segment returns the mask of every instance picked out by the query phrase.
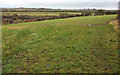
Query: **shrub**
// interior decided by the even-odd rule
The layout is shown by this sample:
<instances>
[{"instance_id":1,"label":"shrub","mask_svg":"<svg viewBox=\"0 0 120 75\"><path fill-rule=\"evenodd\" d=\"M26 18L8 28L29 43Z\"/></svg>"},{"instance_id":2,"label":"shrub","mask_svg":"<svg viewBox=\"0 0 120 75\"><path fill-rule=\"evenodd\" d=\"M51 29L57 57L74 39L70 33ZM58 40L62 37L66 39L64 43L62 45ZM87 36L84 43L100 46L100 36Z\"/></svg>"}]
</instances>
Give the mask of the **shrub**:
<instances>
[{"instance_id":1,"label":"shrub","mask_svg":"<svg viewBox=\"0 0 120 75\"><path fill-rule=\"evenodd\" d=\"M41 19L37 19L37 21L41 21Z\"/></svg>"},{"instance_id":2,"label":"shrub","mask_svg":"<svg viewBox=\"0 0 120 75\"><path fill-rule=\"evenodd\" d=\"M68 15L67 13L60 13L59 17L61 18L65 18L69 16Z\"/></svg>"}]
</instances>

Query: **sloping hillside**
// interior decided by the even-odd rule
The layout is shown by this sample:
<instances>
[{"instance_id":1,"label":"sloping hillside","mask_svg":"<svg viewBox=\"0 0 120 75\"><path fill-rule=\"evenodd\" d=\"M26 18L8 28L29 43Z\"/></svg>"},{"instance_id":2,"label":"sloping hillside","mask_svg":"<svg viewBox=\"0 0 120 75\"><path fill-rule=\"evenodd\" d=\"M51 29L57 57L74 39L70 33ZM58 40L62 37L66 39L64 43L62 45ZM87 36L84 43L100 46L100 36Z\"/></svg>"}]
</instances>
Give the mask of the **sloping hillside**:
<instances>
[{"instance_id":1,"label":"sloping hillside","mask_svg":"<svg viewBox=\"0 0 120 75\"><path fill-rule=\"evenodd\" d=\"M8 25L3 25L2 30L3 28L2 32L3 38L2 36L3 60L3 73L54 73L69 73L67 72L74 73L81 73L100 72L98 73L107 72L117 72L118 70L118 34L114 28L114 26L112 25L106 24L117 17L115 16L117 15L110 15L108 16L96 16L80 17L64 19L50 20L49 21L35 22L24 23Z\"/></svg>"}]
</instances>

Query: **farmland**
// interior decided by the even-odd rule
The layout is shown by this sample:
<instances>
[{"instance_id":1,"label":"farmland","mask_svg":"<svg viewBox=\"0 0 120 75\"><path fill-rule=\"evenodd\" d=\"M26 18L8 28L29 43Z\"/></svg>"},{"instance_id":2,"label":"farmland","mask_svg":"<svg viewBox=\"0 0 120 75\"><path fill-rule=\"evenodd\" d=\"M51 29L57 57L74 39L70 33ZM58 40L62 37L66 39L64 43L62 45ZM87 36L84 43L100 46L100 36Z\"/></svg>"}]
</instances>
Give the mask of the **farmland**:
<instances>
[{"instance_id":1,"label":"farmland","mask_svg":"<svg viewBox=\"0 0 120 75\"><path fill-rule=\"evenodd\" d=\"M92 9L87 10L89 9L79 10L66 10L60 9L62 10L58 9L44 9L40 8L42 9L33 8L35 9L31 8L27 8L29 9L24 8L20 9L21 8L16 9L12 8L14 9L5 8L7 9L3 9L2 14L2 25L13 24L21 23L30 22L40 21L47 20L59 19L64 18L78 17L83 16L91 16L106 15L113 15L117 14L117 11L115 10L105 10L99 9L100 10Z\"/></svg>"},{"instance_id":2,"label":"farmland","mask_svg":"<svg viewBox=\"0 0 120 75\"><path fill-rule=\"evenodd\" d=\"M23 23L4 25L2 27L2 45L3 69L3 73L106 73L104 72L114 73L118 72L118 34L117 29L114 29L114 25L108 23L117 17L115 16L117 15L106 15L104 16L94 16L78 17L63 19L49 20L34 22Z\"/></svg>"},{"instance_id":3,"label":"farmland","mask_svg":"<svg viewBox=\"0 0 120 75\"><path fill-rule=\"evenodd\" d=\"M25 15L38 16L59 16L60 14L61 13L66 13L66 12L2 12L2 15L12 15L16 14L21 15ZM69 14L80 14L82 13L74 12L67 12Z\"/></svg>"},{"instance_id":4,"label":"farmland","mask_svg":"<svg viewBox=\"0 0 120 75\"><path fill-rule=\"evenodd\" d=\"M81 13L71 12L2 12L2 24L11 24L22 23L26 22L41 21L46 20L57 19L61 18L76 17L82 15Z\"/></svg>"}]
</instances>

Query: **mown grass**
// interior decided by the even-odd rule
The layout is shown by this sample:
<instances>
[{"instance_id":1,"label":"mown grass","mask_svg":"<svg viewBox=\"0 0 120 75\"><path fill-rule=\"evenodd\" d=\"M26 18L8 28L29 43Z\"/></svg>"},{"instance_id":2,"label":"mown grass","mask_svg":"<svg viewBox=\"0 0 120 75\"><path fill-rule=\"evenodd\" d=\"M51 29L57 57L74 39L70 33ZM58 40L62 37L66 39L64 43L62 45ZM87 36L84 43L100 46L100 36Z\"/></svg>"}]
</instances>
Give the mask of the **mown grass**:
<instances>
[{"instance_id":1,"label":"mown grass","mask_svg":"<svg viewBox=\"0 0 120 75\"><path fill-rule=\"evenodd\" d=\"M118 46L118 41L117 32L112 25L107 25L106 23L115 18L117 16L113 15L108 15L110 16L98 16L80 17L65 19L61 19L53 20L38 22L23 23L10 25L3 25L3 33L2 31L3 38L2 42L3 42L2 46L3 50L3 73L70 73L89 73L100 72L98 73L109 72L114 73L118 71L118 49L117 44ZM93 26L88 27L88 24L96 24ZM19 29L13 28L17 26L22 28ZM24 26L29 26L25 29Z\"/></svg>"}]
</instances>

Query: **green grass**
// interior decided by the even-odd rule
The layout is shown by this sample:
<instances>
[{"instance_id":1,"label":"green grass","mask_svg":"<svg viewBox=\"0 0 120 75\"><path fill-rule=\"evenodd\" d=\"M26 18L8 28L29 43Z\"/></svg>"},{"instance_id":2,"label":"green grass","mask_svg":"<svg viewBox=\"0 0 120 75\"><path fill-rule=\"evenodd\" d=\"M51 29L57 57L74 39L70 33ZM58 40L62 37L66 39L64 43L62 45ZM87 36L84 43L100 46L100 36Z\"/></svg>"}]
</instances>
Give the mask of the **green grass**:
<instances>
[{"instance_id":1,"label":"green grass","mask_svg":"<svg viewBox=\"0 0 120 75\"><path fill-rule=\"evenodd\" d=\"M42 21L35 22L21 23L17 24L3 25L4 26L8 26L6 27L10 26L14 26L18 25L16 26L21 25L19 26L23 25L25 25L29 26L27 25L35 27L39 25L39 26L42 25L89 25L89 24L93 25L98 24L98 25L105 24L110 21L116 18L116 15L110 15L108 16L92 16L82 17L78 17L63 19L50 20Z\"/></svg>"},{"instance_id":2,"label":"green grass","mask_svg":"<svg viewBox=\"0 0 120 75\"><path fill-rule=\"evenodd\" d=\"M91 73L97 72L101 73L105 72L109 72L113 73L118 71L118 49L117 44L118 46L118 41L117 32L112 25L108 25L106 23L115 18L117 16L113 15L108 15L110 16L96 16L80 17L64 19L50 20L45 21L24 23L9 25L3 25L2 35L3 35L2 45L3 51L3 73L55 73L69 73L67 72L74 73ZM90 26L92 27L86 26L89 24L97 24L94 26ZM107 25L101 25L105 23ZM27 26L27 28L25 27L23 26Z\"/></svg>"},{"instance_id":3,"label":"green grass","mask_svg":"<svg viewBox=\"0 0 120 75\"><path fill-rule=\"evenodd\" d=\"M58 12L3 12L2 15L12 15L16 14L20 15L24 15L37 16L46 16L47 15L52 16L56 15L54 16L59 16L61 14ZM82 13L70 12L66 12L69 14L80 14ZM65 12L60 12L63 13Z\"/></svg>"}]
</instances>

